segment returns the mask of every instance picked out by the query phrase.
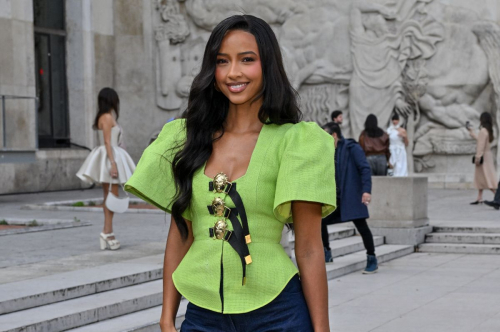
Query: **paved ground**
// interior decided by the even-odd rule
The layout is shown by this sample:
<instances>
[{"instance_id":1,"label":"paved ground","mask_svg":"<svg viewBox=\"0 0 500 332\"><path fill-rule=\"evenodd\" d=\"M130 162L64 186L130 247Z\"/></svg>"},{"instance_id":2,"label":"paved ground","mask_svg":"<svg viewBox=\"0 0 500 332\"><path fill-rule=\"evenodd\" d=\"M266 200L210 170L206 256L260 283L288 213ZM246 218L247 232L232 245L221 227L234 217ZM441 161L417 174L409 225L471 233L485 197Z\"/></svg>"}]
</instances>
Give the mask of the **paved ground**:
<instances>
[{"instance_id":1,"label":"paved ground","mask_svg":"<svg viewBox=\"0 0 500 332\"><path fill-rule=\"evenodd\" d=\"M466 226L484 226L482 227L494 226L498 227L500 224L500 212L490 207L483 205L472 206L469 204L477 199L477 190L460 190L438 189L431 189L429 192L428 206L429 210L429 217L432 225L436 226L441 225ZM490 192L483 192L483 200L492 200L494 195Z\"/></svg>"},{"instance_id":2,"label":"paved ground","mask_svg":"<svg viewBox=\"0 0 500 332\"><path fill-rule=\"evenodd\" d=\"M382 264L379 274L366 276L356 272L329 282L329 294L331 330L345 332L466 332L500 332L500 256L439 254L431 254L417 253Z\"/></svg>"},{"instance_id":3,"label":"paved ground","mask_svg":"<svg viewBox=\"0 0 500 332\"><path fill-rule=\"evenodd\" d=\"M111 262L117 262L145 256L163 253L170 220L169 216L165 214L126 214L116 215L114 221L114 231L123 246L118 252L103 251L99 250L99 234L102 230L104 217L102 213L94 212L23 210L18 209L22 205L75 199L98 198L102 193L101 188L93 190L58 192L35 194L0 196L0 220L7 218L34 218L78 219L92 222L92 226L5 236L0 236L0 270L0 283L22 280L44 275L101 265Z\"/></svg>"},{"instance_id":4,"label":"paved ground","mask_svg":"<svg viewBox=\"0 0 500 332\"><path fill-rule=\"evenodd\" d=\"M500 331L500 256L433 254L418 253L383 264L378 274L367 276L355 273L330 282L330 308L332 331L382 331L386 332L429 331ZM169 217L161 214L125 214L116 216L114 225L117 236L122 243L122 249L117 252L101 252L99 248L98 235L102 228L103 217L101 213L87 212L61 211L20 210L20 205L72 199L98 198L102 193L101 188L92 190L0 196L0 220L7 218L33 218L78 219L92 222L92 226L15 235L0 236L0 284L47 275L162 253L169 225ZM429 194L429 216L433 225L500 226L500 212L485 206L470 206L469 202L476 200L476 192L469 190L444 190L430 189ZM492 193L485 193L485 199L492 199Z\"/></svg>"}]
</instances>

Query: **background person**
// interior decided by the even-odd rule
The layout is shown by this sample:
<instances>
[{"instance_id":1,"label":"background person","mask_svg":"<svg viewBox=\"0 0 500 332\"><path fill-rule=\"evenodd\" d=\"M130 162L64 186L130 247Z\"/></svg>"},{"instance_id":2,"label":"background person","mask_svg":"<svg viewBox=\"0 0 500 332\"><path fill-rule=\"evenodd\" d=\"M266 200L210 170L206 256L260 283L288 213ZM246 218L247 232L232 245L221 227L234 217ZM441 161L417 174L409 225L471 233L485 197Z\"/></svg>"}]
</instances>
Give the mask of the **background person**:
<instances>
[{"instance_id":1,"label":"background person","mask_svg":"<svg viewBox=\"0 0 500 332\"><path fill-rule=\"evenodd\" d=\"M342 125L343 119L343 112L340 110L336 110L332 112L331 117L332 122L337 123L337 124Z\"/></svg>"},{"instance_id":2,"label":"background person","mask_svg":"<svg viewBox=\"0 0 500 332\"><path fill-rule=\"evenodd\" d=\"M117 123L119 115L119 108L120 104L118 94L111 88L103 88L98 95L98 112L94 121L94 129L98 132L100 145L92 150L76 175L82 180L86 182L102 184L104 200L103 201L104 223L103 231L100 234L100 246L102 250L107 249L115 250L120 248L120 244L113 232L113 224L112 224L114 213L107 208L105 204L111 185L111 192L118 197L118 184L124 184L132 175L135 169L135 164L127 152L122 148L123 142L122 128Z\"/></svg>"},{"instance_id":3,"label":"background person","mask_svg":"<svg viewBox=\"0 0 500 332\"><path fill-rule=\"evenodd\" d=\"M359 139L359 143L365 153L366 157L371 169L371 174L375 176L383 176L387 175L387 170L389 163L390 156L389 143L389 138L386 132L379 128L377 118L373 113L367 116L364 127L366 128L361 133Z\"/></svg>"},{"instance_id":4,"label":"background person","mask_svg":"<svg viewBox=\"0 0 500 332\"><path fill-rule=\"evenodd\" d=\"M365 219L369 218L368 207L371 201L371 171L364 154L359 144L352 139L345 139L342 135L340 127L338 124L331 122L322 127L324 130L331 134L334 139L335 148L335 174L337 189L337 208L335 212L322 220L322 238L325 254L325 260L327 263L333 261L329 244L327 226L328 224L332 224L352 221L362 238L367 254L367 264L363 273L368 274L375 273L378 269L378 264L375 252L375 248L372 234Z\"/></svg>"},{"instance_id":5,"label":"background person","mask_svg":"<svg viewBox=\"0 0 500 332\"><path fill-rule=\"evenodd\" d=\"M493 123L491 113L483 112L480 117L480 130L478 135L475 134L473 130L469 127L469 132L471 137L477 140L475 159L475 167L474 184L478 191L478 195L476 201L472 202L471 205L483 204L482 197L484 189L490 189L494 194L497 189L497 184L498 178L495 169L493 155L491 151L491 143L494 139L493 132Z\"/></svg>"},{"instance_id":6,"label":"background person","mask_svg":"<svg viewBox=\"0 0 500 332\"><path fill-rule=\"evenodd\" d=\"M401 127L400 118L396 112L391 119L392 123L387 130L388 135L390 144L389 143L390 156L389 163L392 167L393 171L393 176L399 177L408 176L407 156L406 152L406 148L408 145L408 140L407 133L405 129Z\"/></svg>"},{"instance_id":7,"label":"background person","mask_svg":"<svg viewBox=\"0 0 500 332\"><path fill-rule=\"evenodd\" d=\"M498 188L499 186L500 188L500 182L499 182L494 198L494 200L492 201L484 201L485 204L489 206L493 207L497 210L499 210L500 208L500 191Z\"/></svg>"}]
</instances>

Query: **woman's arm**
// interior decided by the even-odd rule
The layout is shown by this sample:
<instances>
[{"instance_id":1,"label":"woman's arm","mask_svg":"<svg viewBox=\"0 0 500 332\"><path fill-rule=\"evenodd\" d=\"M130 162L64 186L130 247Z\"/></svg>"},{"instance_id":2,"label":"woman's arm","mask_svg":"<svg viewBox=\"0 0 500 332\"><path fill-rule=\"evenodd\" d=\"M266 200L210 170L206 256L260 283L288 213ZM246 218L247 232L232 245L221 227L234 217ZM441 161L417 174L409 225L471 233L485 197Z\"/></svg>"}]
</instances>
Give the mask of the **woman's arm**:
<instances>
[{"instance_id":1,"label":"woman's arm","mask_svg":"<svg viewBox=\"0 0 500 332\"><path fill-rule=\"evenodd\" d=\"M480 165L480 158L483 157L483 156L485 152L488 139L488 133L486 129L481 129L477 138L475 165Z\"/></svg>"},{"instance_id":2,"label":"woman's arm","mask_svg":"<svg viewBox=\"0 0 500 332\"><path fill-rule=\"evenodd\" d=\"M469 131L469 133L471 137L472 138L476 140L478 139L478 138L473 129L468 129Z\"/></svg>"},{"instance_id":3,"label":"woman's arm","mask_svg":"<svg viewBox=\"0 0 500 332\"><path fill-rule=\"evenodd\" d=\"M408 147L409 143L407 132L404 128L400 128L398 129L400 137L404 138L403 139L403 141L406 147Z\"/></svg>"},{"instance_id":4,"label":"woman's arm","mask_svg":"<svg viewBox=\"0 0 500 332\"><path fill-rule=\"evenodd\" d=\"M177 226L173 217L172 216L165 252L163 278L163 301L162 312L160 322L161 332L175 332L175 321L179 305L181 298L180 294L175 287L171 276L184 257L191 246L194 239L192 234L192 226L191 222L186 220L189 233L187 241L183 241Z\"/></svg>"},{"instance_id":5,"label":"woman's arm","mask_svg":"<svg viewBox=\"0 0 500 332\"><path fill-rule=\"evenodd\" d=\"M295 234L295 252L301 279L302 286L315 332L329 331L328 302L328 289L326 273L324 251L321 238L321 231L322 209L321 204L311 202L295 201L291 203Z\"/></svg>"},{"instance_id":6,"label":"woman's arm","mask_svg":"<svg viewBox=\"0 0 500 332\"><path fill-rule=\"evenodd\" d=\"M106 149L107 156L111 164L110 174L112 178L116 178L118 175L116 163L114 157L113 150L111 144L111 133L112 129L115 124L115 122L111 114L107 113L102 115L99 119L98 123L99 129L101 129L103 133L105 149Z\"/></svg>"}]
</instances>

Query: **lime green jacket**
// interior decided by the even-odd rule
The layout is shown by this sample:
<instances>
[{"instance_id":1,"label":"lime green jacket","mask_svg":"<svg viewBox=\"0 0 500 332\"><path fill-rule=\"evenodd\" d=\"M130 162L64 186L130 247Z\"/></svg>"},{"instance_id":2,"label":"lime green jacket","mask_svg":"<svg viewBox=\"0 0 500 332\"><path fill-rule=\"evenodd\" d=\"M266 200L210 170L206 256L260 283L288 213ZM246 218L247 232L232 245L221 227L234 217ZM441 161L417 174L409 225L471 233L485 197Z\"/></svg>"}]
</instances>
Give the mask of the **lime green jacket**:
<instances>
[{"instance_id":1,"label":"lime green jacket","mask_svg":"<svg viewBox=\"0 0 500 332\"><path fill-rule=\"evenodd\" d=\"M246 211L252 242L247 245L253 262L246 267L246 284L242 285L242 268L239 256L227 242L211 238L207 231L218 220L206 210L216 196L222 198L228 208L235 207L229 196L209 191L209 182L213 180L204 174L204 166L195 172L192 183L193 191L190 207L182 215L192 222L194 242L173 274L173 281L178 291L193 304L209 310L231 314L245 313L259 308L269 303L278 296L288 282L298 271L280 244L284 224L292 222L291 201L306 201L322 203L323 218L335 210L336 199L333 138L314 123L301 122L297 124L274 125L266 123L261 130L246 173L238 179L230 179L237 187ZM185 120L176 120L165 125L159 136L144 152L133 175L125 185L125 190L170 213L175 190L171 167L172 157L185 140ZM221 277L223 289L221 297ZM227 229L232 229L230 222Z\"/></svg>"}]
</instances>

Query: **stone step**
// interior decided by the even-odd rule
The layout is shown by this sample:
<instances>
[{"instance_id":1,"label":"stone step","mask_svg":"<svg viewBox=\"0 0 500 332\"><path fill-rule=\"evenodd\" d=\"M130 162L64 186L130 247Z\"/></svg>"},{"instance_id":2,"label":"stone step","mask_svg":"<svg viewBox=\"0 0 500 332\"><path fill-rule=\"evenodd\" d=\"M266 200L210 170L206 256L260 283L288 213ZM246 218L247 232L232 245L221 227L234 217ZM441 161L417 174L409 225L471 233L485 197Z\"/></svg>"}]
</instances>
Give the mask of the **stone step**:
<instances>
[{"instance_id":1,"label":"stone step","mask_svg":"<svg viewBox=\"0 0 500 332\"><path fill-rule=\"evenodd\" d=\"M361 236L354 236L338 240L330 241L330 246L332 254L332 257L336 258L337 257L343 256L360 251L364 251L365 250L363 242ZM384 236L374 236L373 238L375 247L382 246L384 243Z\"/></svg>"},{"instance_id":2,"label":"stone step","mask_svg":"<svg viewBox=\"0 0 500 332\"><path fill-rule=\"evenodd\" d=\"M434 226L433 228L433 232L438 233L488 233L488 234L492 233L496 233L500 234L500 226L498 227L489 227L469 226Z\"/></svg>"},{"instance_id":3,"label":"stone step","mask_svg":"<svg viewBox=\"0 0 500 332\"><path fill-rule=\"evenodd\" d=\"M94 332L98 331L115 332L161 332L159 325L159 321L161 314L162 308L160 305L152 308L136 312L122 316L78 328L67 330L73 332ZM177 329L179 329L183 321L188 302L187 300L183 299L180 304L175 324Z\"/></svg>"},{"instance_id":4,"label":"stone step","mask_svg":"<svg viewBox=\"0 0 500 332\"><path fill-rule=\"evenodd\" d=\"M490 233L431 233L426 235L425 243L447 243L470 244L500 244L500 234Z\"/></svg>"},{"instance_id":5,"label":"stone step","mask_svg":"<svg viewBox=\"0 0 500 332\"><path fill-rule=\"evenodd\" d=\"M327 276L329 280L337 278L350 273L362 270L366 267L366 254L363 250L359 252L336 258L333 263L326 265L327 272ZM379 264L414 253L414 247L409 245L382 245L376 249L377 260Z\"/></svg>"},{"instance_id":6,"label":"stone step","mask_svg":"<svg viewBox=\"0 0 500 332\"><path fill-rule=\"evenodd\" d=\"M0 285L0 314L4 314L67 300L138 284L162 278L163 255L155 255L114 264L108 264L106 268L100 267L79 270L11 283ZM331 243L333 258L363 250L363 244L360 236L352 236L354 229L344 227L340 228L330 227L331 233L331 238L336 238ZM374 237L375 244L380 246L384 242L383 237Z\"/></svg>"},{"instance_id":7,"label":"stone step","mask_svg":"<svg viewBox=\"0 0 500 332\"><path fill-rule=\"evenodd\" d=\"M327 227L329 235L329 241L332 241L347 238L355 235L356 233L355 228L353 227L342 226L336 225L328 225ZM295 236L294 232L290 232L289 235L289 240L291 248L294 248Z\"/></svg>"},{"instance_id":8,"label":"stone step","mask_svg":"<svg viewBox=\"0 0 500 332\"><path fill-rule=\"evenodd\" d=\"M8 313L31 308L98 293L142 283L162 278L163 266L163 255L155 255L113 264L52 275L0 285L0 315Z\"/></svg>"},{"instance_id":9,"label":"stone step","mask_svg":"<svg viewBox=\"0 0 500 332\"><path fill-rule=\"evenodd\" d=\"M157 306L162 303L162 279L153 281L69 300L2 315L0 317L0 331L9 332L44 331L57 332L79 327Z\"/></svg>"},{"instance_id":10,"label":"stone step","mask_svg":"<svg viewBox=\"0 0 500 332\"><path fill-rule=\"evenodd\" d=\"M96 331L117 332L160 332L159 325L159 320L161 312L161 305L150 309L135 313L100 322L76 329L69 330L75 332L92 332ZM366 255L362 252L358 252L337 258L333 264L327 264L327 271L328 279L333 279L364 269L366 265ZM379 263L383 263L415 252L413 246L393 245L383 245L377 248L377 255ZM175 326L179 329L185 313L185 306L179 310ZM379 269L383 269L382 265Z\"/></svg>"},{"instance_id":11,"label":"stone step","mask_svg":"<svg viewBox=\"0 0 500 332\"><path fill-rule=\"evenodd\" d=\"M352 236L347 238L331 241L330 242L330 246L333 258L343 256L357 252L365 250L363 242L361 236ZM384 237L380 236L373 236L374 244L376 247L380 246L384 244ZM295 257L295 251L292 251L292 259L295 263L296 258Z\"/></svg>"},{"instance_id":12,"label":"stone step","mask_svg":"<svg viewBox=\"0 0 500 332\"><path fill-rule=\"evenodd\" d=\"M500 244L470 244L436 243L425 243L418 246L418 252L437 253L442 253L465 254L500 254Z\"/></svg>"}]
</instances>

